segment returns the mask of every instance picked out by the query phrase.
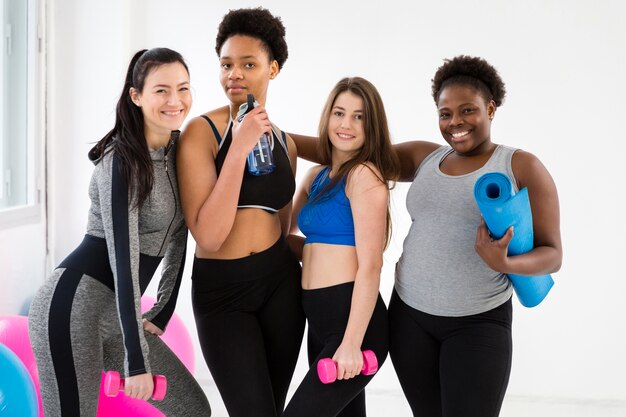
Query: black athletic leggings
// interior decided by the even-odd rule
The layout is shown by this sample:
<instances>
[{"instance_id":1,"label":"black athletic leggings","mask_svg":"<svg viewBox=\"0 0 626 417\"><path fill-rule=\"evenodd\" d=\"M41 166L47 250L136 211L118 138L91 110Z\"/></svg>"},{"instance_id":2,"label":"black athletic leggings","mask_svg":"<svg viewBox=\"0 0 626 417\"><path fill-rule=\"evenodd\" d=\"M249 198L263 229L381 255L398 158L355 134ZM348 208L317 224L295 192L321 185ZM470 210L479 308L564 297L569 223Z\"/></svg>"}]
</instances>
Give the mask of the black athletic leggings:
<instances>
[{"instance_id":1,"label":"black athletic leggings","mask_svg":"<svg viewBox=\"0 0 626 417\"><path fill-rule=\"evenodd\" d=\"M511 368L512 348L511 326L512 320L512 306L511 299L492 310L479 314L461 317L445 317L426 314L410 307L402 301L394 290L389 307L390 333L390 356L405 395L415 416L424 417L498 417L508 382Z\"/></svg>"},{"instance_id":2,"label":"black athletic leggings","mask_svg":"<svg viewBox=\"0 0 626 417\"><path fill-rule=\"evenodd\" d=\"M342 341L349 317L354 283L350 282L333 286L310 290L303 290L302 302L308 321L308 353L310 368L288 405L282 417L365 417L365 387L373 377L360 374L352 379L336 381L330 384L322 384L317 374L317 362L323 358L332 358ZM380 295L379 296L362 344L362 350L374 350L380 367L387 357L388 349L388 323L386 307Z\"/></svg>"},{"instance_id":3,"label":"black athletic leggings","mask_svg":"<svg viewBox=\"0 0 626 417\"><path fill-rule=\"evenodd\" d=\"M288 389L300 350L305 322L301 304L300 264L282 238L269 249L240 259L228 260L205 259L195 258L192 273L192 300L199 339L204 357L223 400L230 417L276 417L282 412Z\"/></svg>"}]
</instances>

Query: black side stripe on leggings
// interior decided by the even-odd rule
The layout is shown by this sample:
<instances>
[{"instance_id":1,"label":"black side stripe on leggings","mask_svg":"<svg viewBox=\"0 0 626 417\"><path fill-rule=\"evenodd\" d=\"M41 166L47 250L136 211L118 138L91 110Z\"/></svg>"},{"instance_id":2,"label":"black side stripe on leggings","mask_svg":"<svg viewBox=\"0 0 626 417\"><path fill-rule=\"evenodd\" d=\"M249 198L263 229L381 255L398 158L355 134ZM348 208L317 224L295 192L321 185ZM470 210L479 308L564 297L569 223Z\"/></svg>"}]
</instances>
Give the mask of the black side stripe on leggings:
<instances>
[{"instance_id":1,"label":"black side stripe on leggings","mask_svg":"<svg viewBox=\"0 0 626 417\"><path fill-rule=\"evenodd\" d=\"M60 278L55 289L51 302L48 327L48 333L51 355L59 392L60 406L63 416L80 416L80 409L77 378L74 365L71 336L71 314L74 297L83 273L70 269L66 269Z\"/></svg>"}]
</instances>

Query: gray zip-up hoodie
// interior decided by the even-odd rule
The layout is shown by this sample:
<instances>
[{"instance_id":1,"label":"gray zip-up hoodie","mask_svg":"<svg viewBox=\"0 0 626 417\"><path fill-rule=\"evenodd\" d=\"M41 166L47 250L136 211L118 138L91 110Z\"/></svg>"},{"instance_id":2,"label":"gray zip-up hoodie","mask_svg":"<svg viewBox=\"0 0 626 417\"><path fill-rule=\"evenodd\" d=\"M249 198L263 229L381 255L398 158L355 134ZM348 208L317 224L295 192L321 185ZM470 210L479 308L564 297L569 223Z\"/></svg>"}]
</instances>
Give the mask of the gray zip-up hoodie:
<instances>
[{"instance_id":1,"label":"gray zip-up hoodie","mask_svg":"<svg viewBox=\"0 0 626 417\"><path fill-rule=\"evenodd\" d=\"M162 258L162 273L158 288L157 304L142 316L164 331L174 311L183 271L186 249L187 231L181 211L176 178L175 153L178 132L174 132L168 147L150 151L154 172L154 183L150 195L138 209L130 202L128 187L118 168L119 160L113 150L93 161L96 165L92 177L89 190L91 205L88 218L87 234L106 239L110 265L113 275L118 313L126 351L125 370L128 376L151 372L148 360L148 346L144 337L140 299Z\"/></svg>"}]
</instances>

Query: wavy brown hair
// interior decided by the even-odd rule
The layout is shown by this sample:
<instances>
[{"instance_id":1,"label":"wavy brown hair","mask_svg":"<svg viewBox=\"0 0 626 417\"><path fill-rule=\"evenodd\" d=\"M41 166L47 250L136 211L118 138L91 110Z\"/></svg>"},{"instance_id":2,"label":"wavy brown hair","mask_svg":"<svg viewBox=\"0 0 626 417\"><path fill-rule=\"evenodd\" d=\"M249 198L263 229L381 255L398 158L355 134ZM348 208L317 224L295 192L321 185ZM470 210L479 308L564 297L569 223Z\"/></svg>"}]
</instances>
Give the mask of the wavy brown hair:
<instances>
[{"instance_id":1,"label":"wavy brown hair","mask_svg":"<svg viewBox=\"0 0 626 417\"><path fill-rule=\"evenodd\" d=\"M337 172L318 196L322 196L330 190L340 181L344 181L353 169L363 164L371 169L366 163L371 163L378 169L379 173L372 171L384 185L391 189L395 186L395 182L399 176L400 168L398 157L392 147L386 114L381 96L373 84L361 77L347 77L340 80L334 87L329 96L321 115L318 133L319 137L318 152L321 157L322 164L332 166L332 144L329 137L329 121L335 101L341 93L350 92L363 100L363 128L365 140L363 145L353 156L337 168ZM390 209L388 200L386 218L385 248L391 239L391 222Z\"/></svg>"}]
</instances>

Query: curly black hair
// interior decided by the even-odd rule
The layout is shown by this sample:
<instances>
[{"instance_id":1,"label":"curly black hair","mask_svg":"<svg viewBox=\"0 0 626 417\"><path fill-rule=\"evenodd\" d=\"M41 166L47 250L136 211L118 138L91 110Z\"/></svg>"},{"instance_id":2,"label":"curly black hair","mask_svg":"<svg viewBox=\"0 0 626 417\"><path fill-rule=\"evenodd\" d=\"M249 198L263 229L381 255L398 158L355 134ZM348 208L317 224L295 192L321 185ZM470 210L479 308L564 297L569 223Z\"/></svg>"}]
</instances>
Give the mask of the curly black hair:
<instances>
[{"instance_id":1,"label":"curly black hair","mask_svg":"<svg viewBox=\"0 0 626 417\"><path fill-rule=\"evenodd\" d=\"M437 104L441 91L447 86L453 84L460 84L470 86L481 92L484 97L487 101L493 100L498 108L503 104L506 92L505 85L497 71L492 65L482 58L461 55L450 59L445 59L443 65L438 68L432 81L432 95Z\"/></svg>"},{"instance_id":2,"label":"curly black hair","mask_svg":"<svg viewBox=\"0 0 626 417\"><path fill-rule=\"evenodd\" d=\"M288 51L287 44L285 40L285 28L279 16L274 16L266 9L259 7L257 8L246 8L231 10L225 15L219 26L218 31L215 49L219 57L223 45L231 36L238 35L243 35L252 37L260 40L265 47L271 60L276 60L281 70L288 57Z\"/></svg>"}]
</instances>

